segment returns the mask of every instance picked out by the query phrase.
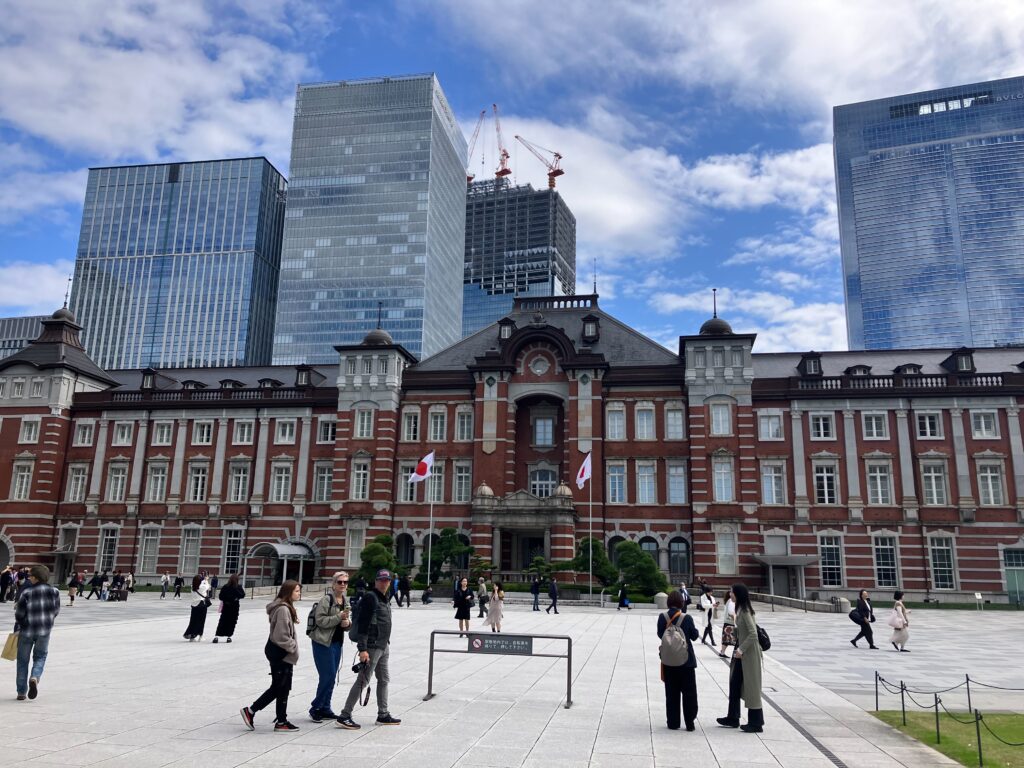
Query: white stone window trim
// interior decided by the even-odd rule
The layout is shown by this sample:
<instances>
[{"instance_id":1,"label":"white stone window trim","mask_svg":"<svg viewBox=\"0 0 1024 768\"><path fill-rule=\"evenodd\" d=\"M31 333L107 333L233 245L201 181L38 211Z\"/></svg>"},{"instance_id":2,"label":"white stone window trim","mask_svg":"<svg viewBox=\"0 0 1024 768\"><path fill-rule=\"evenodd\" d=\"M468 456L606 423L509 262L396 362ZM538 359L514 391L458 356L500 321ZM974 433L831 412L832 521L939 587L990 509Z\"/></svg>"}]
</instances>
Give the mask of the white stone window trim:
<instances>
[{"instance_id":1,"label":"white stone window trim","mask_svg":"<svg viewBox=\"0 0 1024 768\"><path fill-rule=\"evenodd\" d=\"M474 438L475 420L475 414L472 406L457 406L455 413L455 419L454 442L472 442ZM462 431L462 425L468 420L469 429L468 435L464 435Z\"/></svg>"},{"instance_id":2,"label":"white stone window trim","mask_svg":"<svg viewBox=\"0 0 1024 768\"><path fill-rule=\"evenodd\" d=\"M628 462L624 460L605 460L606 475L605 486L606 500L606 504L617 505L625 505L629 503L629 481ZM611 488L612 468L623 470L620 475L616 473L616 477L621 477L622 481L622 496L620 500L612 500Z\"/></svg>"},{"instance_id":3,"label":"white stone window trim","mask_svg":"<svg viewBox=\"0 0 1024 768\"><path fill-rule=\"evenodd\" d=\"M819 580L822 589L845 589L847 586L847 569L845 557L846 547L845 536L842 531L831 529L823 529L816 532L816 547L819 560ZM824 585L821 571L822 567L822 539L827 537L830 538L837 538L839 547L839 561L840 581L840 585Z\"/></svg>"},{"instance_id":4,"label":"white stone window trim","mask_svg":"<svg viewBox=\"0 0 1024 768\"><path fill-rule=\"evenodd\" d=\"M835 413L831 411L812 411L808 413L808 434L810 442L834 442L838 439L836 425ZM825 419L830 425L830 436L816 436L814 427L816 419Z\"/></svg>"},{"instance_id":5,"label":"white stone window trim","mask_svg":"<svg viewBox=\"0 0 1024 768\"><path fill-rule=\"evenodd\" d=\"M761 506L776 507L782 507L789 506L788 482L787 463L785 458L773 458L769 459L760 459L758 465L758 478L760 502ZM781 495L781 501L769 502L765 500L764 485L765 474L763 470L767 468L776 468L781 469L782 488Z\"/></svg>"},{"instance_id":6,"label":"white stone window trim","mask_svg":"<svg viewBox=\"0 0 1024 768\"><path fill-rule=\"evenodd\" d=\"M75 430L72 442L72 447L90 447L94 444L96 433L96 423L95 419L82 419L75 422ZM86 441L80 439L81 432L84 428L88 428L88 440Z\"/></svg>"},{"instance_id":7,"label":"white stone window trim","mask_svg":"<svg viewBox=\"0 0 1024 768\"><path fill-rule=\"evenodd\" d=\"M866 441L884 441L890 439L890 433L888 413L884 411L862 411L860 415L861 429L862 438ZM868 424L869 420L873 421L878 420L882 427L882 434L869 434Z\"/></svg>"},{"instance_id":8,"label":"white stone window trim","mask_svg":"<svg viewBox=\"0 0 1024 768\"><path fill-rule=\"evenodd\" d=\"M18 444L38 444L41 434L41 416L23 416L20 422Z\"/></svg>"},{"instance_id":9,"label":"white stone window trim","mask_svg":"<svg viewBox=\"0 0 1024 768\"><path fill-rule=\"evenodd\" d=\"M841 473L840 460L836 458L814 458L811 463L810 482L813 495L813 505L829 507L841 506L843 502L841 479ZM835 500L828 502L819 502L818 498L816 481L818 476L816 471L818 467L832 467L835 480Z\"/></svg>"},{"instance_id":10,"label":"white stone window trim","mask_svg":"<svg viewBox=\"0 0 1024 768\"><path fill-rule=\"evenodd\" d=\"M971 432L972 438L976 440L996 440L1001 439L998 410L996 409L969 409ZM992 424L993 434L980 434L975 418L977 416L990 416L992 417Z\"/></svg>"},{"instance_id":11,"label":"white stone window trim","mask_svg":"<svg viewBox=\"0 0 1024 768\"><path fill-rule=\"evenodd\" d=\"M975 459L975 477L978 487L978 502L979 506L987 508L996 508L1008 506L1007 484L1007 480L1005 468L1005 460L996 458L987 458L983 459ZM982 483L981 478L983 468L994 468L998 470L998 475L999 485L998 490L1000 495L998 503L986 503L982 501L983 496L981 487Z\"/></svg>"},{"instance_id":12,"label":"white stone window trim","mask_svg":"<svg viewBox=\"0 0 1024 768\"><path fill-rule=\"evenodd\" d=\"M194 421L192 425L192 445L197 446L208 446L213 444L214 426L213 420L202 419Z\"/></svg>"},{"instance_id":13,"label":"white stone window trim","mask_svg":"<svg viewBox=\"0 0 1024 768\"><path fill-rule=\"evenodd\" d=\"M611 401L606 405L605 412L605 440L610 441L618 442L627 440L626 415L626 405L624 401ZM613 411L620 420L621 432L616 436L611 435L610 420Z\"/></svg>"},{"instance_id":14,"label":"white stone window trim","mask_svg":"<svg viewBox=\"0 0 1024 768\"><path fill-rule=\"evenodd\" d=\"M877 529L869 533L872 568L872 573L876 589L895 589L903 583L900 533L898 531L887 529ZM896 573L895 583L890 585L880 585L878 577L878 563L876 555L876 543L879 538L893 539L894 545L894 565Z\"/></svg>"},{"instance_id":15,"label":"white stone window trim","mask_svg":"<svg viewBox=\"0 0 1024 768\"><path fill-rule=\"evenodd\" d=\"M942 415L942 411L936 410L923 410L919 411L914 411L914 427L917 440L944 440L945 436L945 432ZM938 430L938 434L934 435L923 435L921 432L921 427L918 416L935 416Z\"/></svg>"},{"instance_id":16,"label":"white stone window trim","mask_svg":"<svg viewBox=\"0 0 1024 768\"><path fill-rule=\"evenodd\" d=\"M663 441L679 441L687 439L687 432L686 427L687 417L685 405L682 401L676 400L665 401L663 419L664 423L663 430ZM671 436L669 426L670 424L669 415L673 413L679 413L679 429L681 434L678 436Z\"/></svg>"},{"instance_id":17,"label":"white stone window trim","mask_svg":"<svg viewBox=\"0 0 1024 768\"><path fill-rule=\"evenodd\" d=\"M948 465L948 461L943 458L938 458L930 457L919 460L919 473L921 488L921 505L927 507L944 507L951 506L950 501L950 482ZM926 492L925 473L925 468L939 467L942 471L943 495L944 499L944 503L930 503L927 498Z\"/></svg>"},{"instance_id":18,"label":"white stone window trim","mask_svg":"<svg viewBox=\"0 0 1024 768\"><path fill-rule=\"evenodd\" d=\"M865 488L864 499L865 506L876 507L890 507L897 506L895 495L894 469L891 459L875 458L864 458L864 484ZM886 470L887 490L889 502L871 501L871 468L881 468Z\"/></svg>"},{"instance_id":19,"label":"white stone window trim","mask_svg":"<svg viewBox=\"0 0 1024 768\"><path fill-rule=\"evenodd\" d=\"M781 409L757 409L755 412L757 417L758 437L758 442L783 442L785 439L785 432L784 411ZM779 437L766 436L762 427L762 418L777 418L779 425Z\"/></svg>"},{"instance_id":20,"label":"white stone window trim","mask_svg":"<svg viewBox=\"0 0 1024 768\"><path fill-rule=\"evenodd\" d=\"M925 536L926 540L928 573L928 581L932 590L950 593L960 591L959 559L957 548L957 538L954 531L937 530L928 532ZM932 557L933 542L938 539L950 541L951 566L953 581L953 587L942 587L936 586L934 574L934 563Z\"/></svg>"},{"instance_id":21,"label":"white stone window trim","mask_svg":"<svg viewBox=\"0 0 1024 768\"><path fill-rule=\"evenodd\" d=\"M274 445L295 445L297 438L297 420L294 418L275 418Z\"/></svg>"},{"instance_id":22,"label":"white stone window trim","mask_svg":"<svg viewBox=\"0 0 1024 768\"><path fill-rule=\"evenodd\" d=\"M111 445L120 447L131 446L134 435L134 422L121 420L114 422L111 439Z\"/></svg>"},{"instance_id":23,"label":"white stone window trim","mask_svg":"<svg viewBox=\"0 0 1024 768\"><path fill-rule=\"evenodd\" d=\"M174 422L171 420L155 420L153 426L150 446L169 446L173 443L174 431ZM157 438L164 432L166 427L166 440L158 440Z\"/></svg>"}]
</instances>

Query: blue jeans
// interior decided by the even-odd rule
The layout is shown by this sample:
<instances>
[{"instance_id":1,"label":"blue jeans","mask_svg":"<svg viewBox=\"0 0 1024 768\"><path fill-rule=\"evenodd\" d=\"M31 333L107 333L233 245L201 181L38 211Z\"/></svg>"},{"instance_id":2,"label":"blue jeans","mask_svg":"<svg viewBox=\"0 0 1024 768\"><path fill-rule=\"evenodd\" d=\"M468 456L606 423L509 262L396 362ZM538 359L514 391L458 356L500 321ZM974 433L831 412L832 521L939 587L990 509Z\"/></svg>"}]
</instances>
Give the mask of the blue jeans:
<instances>
[{"instance_id":1,"label":"blue jeans","mask_svg":"<svg viewBox=\"0 0 1024 768\"><path fill-rule=\"evenodd\" d=\"M29 668L30 656L32 659L31 676L37 679L41 678L48 653L48 647L50 639L50 635L39 637L26 637L23 633L19 637L17 657L16 690L19 695L24 695L28 693Z\"/></svg>"},{"instance_id":2,"label":"blue jeans","mask_svg":"<svg viewBox=\"0 0 1024 768\"><path fill-rule=\"evenodd\" d=\"M342 643L333 643L328 647L312 641L312 654L319 678L316 694L311 704L311 709L331 711L331 701L339 668L342 660Z\"/></svg>"}]
</instances>

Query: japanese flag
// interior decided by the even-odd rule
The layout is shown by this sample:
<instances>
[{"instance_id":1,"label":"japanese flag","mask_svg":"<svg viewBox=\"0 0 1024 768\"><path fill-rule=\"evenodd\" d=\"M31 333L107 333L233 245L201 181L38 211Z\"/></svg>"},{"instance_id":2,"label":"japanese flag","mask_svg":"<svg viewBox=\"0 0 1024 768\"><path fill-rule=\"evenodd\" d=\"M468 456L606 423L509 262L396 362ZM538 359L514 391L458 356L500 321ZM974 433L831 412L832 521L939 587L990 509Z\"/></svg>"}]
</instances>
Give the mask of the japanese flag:
<instances>
[{"instance_id":1,"label":"japanese flag","mask_svg":"<svg viewBox=\"0 0 1024 768\"><path fill-rule=\"evenodd\" d=\"M576 482L578 489L582 490L587 480L591 479L592 473L591 461L592 457L592 453L588 453L579 470L576 477Z\"/></svg>"},{"instance_id":2,"label":"japanese flag","mask_svg":"<svg viewBox=\"0 0 1024 768\"><path fill-rule=\"evenodd\" d=\"M433 451L421 459L416 468L409 477L409 483L416 483L421 482L430 477L432 468L434 461L434 453Z\"/></svg>"}]
</instances>

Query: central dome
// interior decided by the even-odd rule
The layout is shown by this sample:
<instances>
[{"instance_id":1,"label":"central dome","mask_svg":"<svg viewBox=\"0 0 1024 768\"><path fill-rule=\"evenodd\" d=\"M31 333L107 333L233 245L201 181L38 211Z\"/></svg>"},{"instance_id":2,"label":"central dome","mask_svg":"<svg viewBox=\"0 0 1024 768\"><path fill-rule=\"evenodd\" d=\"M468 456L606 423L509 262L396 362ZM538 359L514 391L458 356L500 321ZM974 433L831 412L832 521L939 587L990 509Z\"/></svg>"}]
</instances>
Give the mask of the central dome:
<instances>
[{"instance_id":1,"label":"central dome","mask_svg":"<svg viewBox=\"0 0 1024 768\"><path fill-rule=\"evenodd\" d=\"M732 335L733 331L729 323L719 317L715 316L707 321L700 327L699 335Z\"/></svg>"}]
</instances>

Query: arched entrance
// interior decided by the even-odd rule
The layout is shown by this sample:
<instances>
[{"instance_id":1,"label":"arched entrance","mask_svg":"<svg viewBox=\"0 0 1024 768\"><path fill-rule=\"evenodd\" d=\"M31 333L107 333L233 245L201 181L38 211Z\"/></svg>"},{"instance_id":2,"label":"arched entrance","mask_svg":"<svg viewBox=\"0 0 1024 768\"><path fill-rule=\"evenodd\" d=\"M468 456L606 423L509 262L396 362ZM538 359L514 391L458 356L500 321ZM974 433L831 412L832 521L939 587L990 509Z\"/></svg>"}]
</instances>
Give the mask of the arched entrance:
<instances>
[{"instance_id":1,"label":"arched entrance","mask_svg":"<svg viewBox=\"0 0 1024 768\"><path fill-rule=\"evenodd\" d=\"M245 556L243 570L243 582L249 586L259 586L278 585L289 579L293 579L303 583L312 583L316 577L316 566L317 556L308 545L300 542L262 542L252 547Z\"/></svg>"},{"instance_id":2,"label":"arched entrance","mask_svg":"<svg viewBox=\"0 0 1024 768\"><path fill-rule=\"evenodd\" d=\"M0 570L10 565L13 565L13 547L9 539L5 536L0 536Z\"/></svg>"}]
</instances>

